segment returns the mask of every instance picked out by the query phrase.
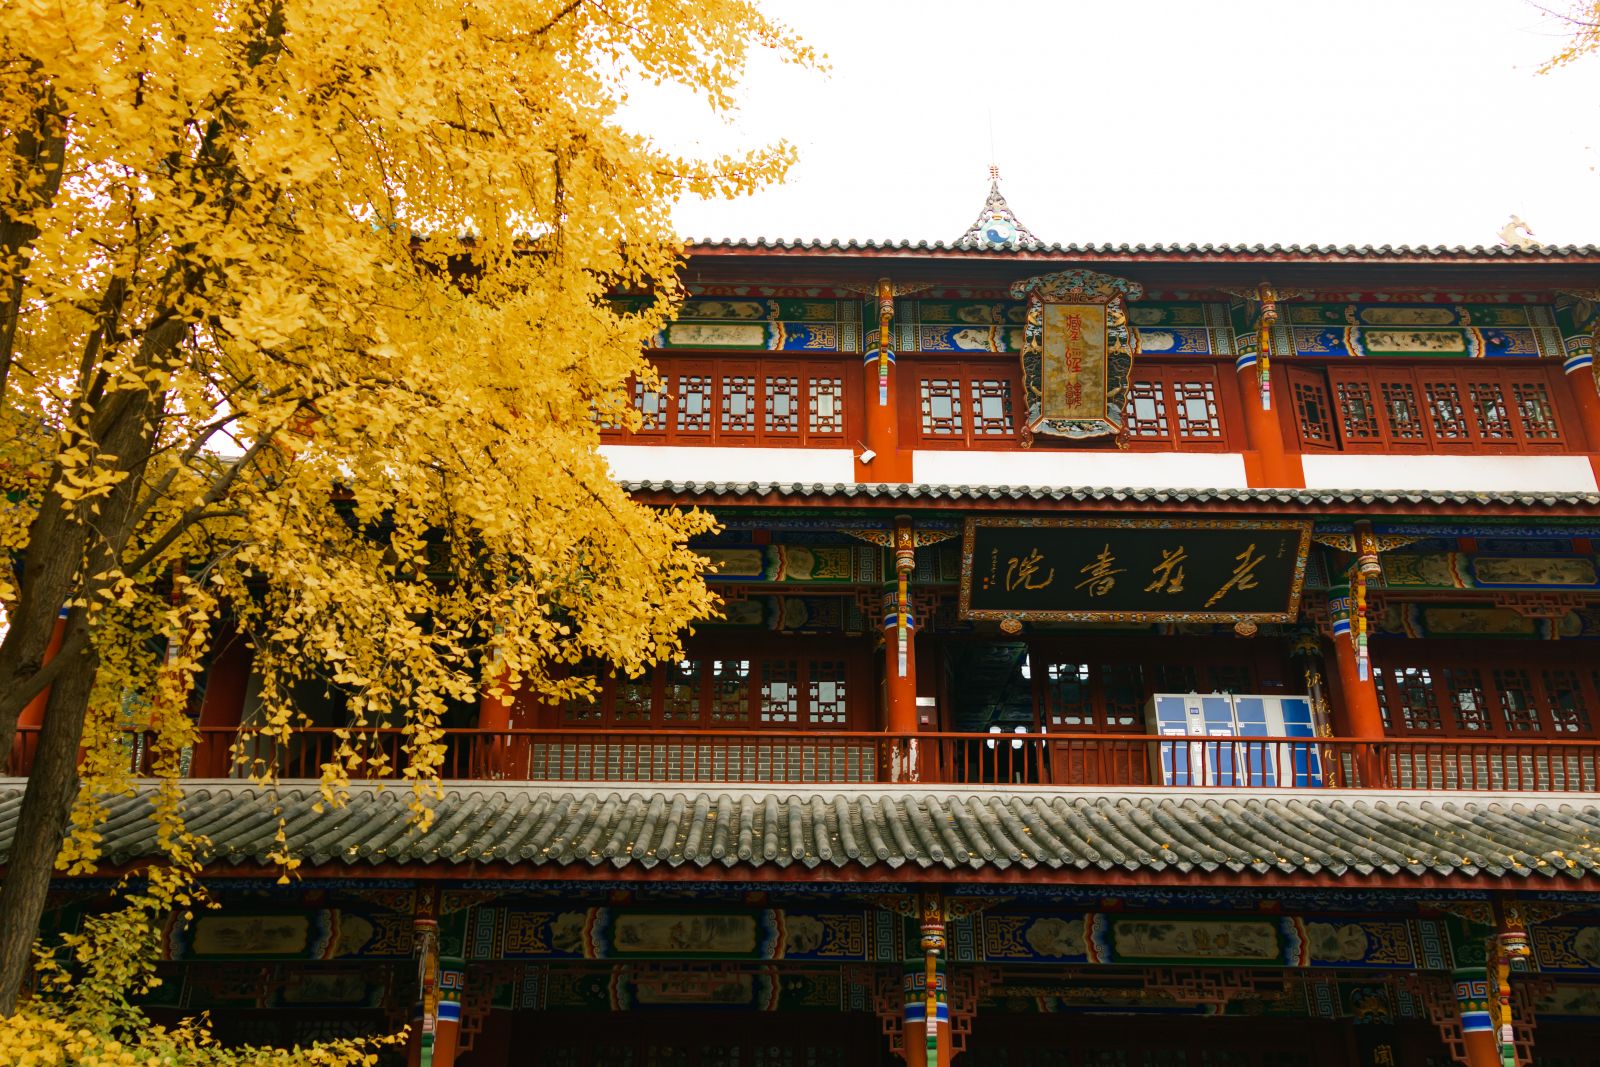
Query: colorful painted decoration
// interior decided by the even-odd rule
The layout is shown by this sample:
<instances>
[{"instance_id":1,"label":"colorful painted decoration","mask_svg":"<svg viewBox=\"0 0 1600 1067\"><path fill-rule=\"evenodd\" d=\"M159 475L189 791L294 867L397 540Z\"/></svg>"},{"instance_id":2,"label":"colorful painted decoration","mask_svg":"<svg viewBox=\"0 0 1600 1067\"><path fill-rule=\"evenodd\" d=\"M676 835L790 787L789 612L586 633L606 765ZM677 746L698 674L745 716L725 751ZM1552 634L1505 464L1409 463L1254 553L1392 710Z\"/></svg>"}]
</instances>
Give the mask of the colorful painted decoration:
<instances>
[{"instance_id":1,"label":"colorful painted decoration","mask_svg":"<svg viewBox=\"0 0 1600 1067\"><path fill-rule=\"evenodd\" d=\"M703 296L686 299L676 319L666 325L655 340L655 347L665 350L758 351L780 351L826 353L853 353L861 350L861 303L852 299L767 299Z\"/></svg>"}]
</instances>

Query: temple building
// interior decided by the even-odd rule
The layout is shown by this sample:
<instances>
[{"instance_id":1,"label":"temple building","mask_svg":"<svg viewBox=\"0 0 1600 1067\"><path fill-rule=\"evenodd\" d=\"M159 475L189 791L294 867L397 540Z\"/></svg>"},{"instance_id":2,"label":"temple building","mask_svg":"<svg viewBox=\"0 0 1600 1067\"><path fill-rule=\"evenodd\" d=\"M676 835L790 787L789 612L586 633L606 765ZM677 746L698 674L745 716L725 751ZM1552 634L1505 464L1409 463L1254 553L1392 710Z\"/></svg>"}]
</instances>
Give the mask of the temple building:
<instances>
[{"instance_id":1,"label":"temple building","mask_svg":"<svg viewBox=\"0 0 1600 1067\"><path fill-rule=\"evenodd\" d=\"M206 878L224 907L167 932L156 1018L209 1010L222 1039L281 1044L416 1025L412 1067L1257 1067L1600 1066L1600 400L1593 361L1600 334L1600 247L1063 246L1040 241L1015 216L995 184L974 226L951 242L704 241L689 246L683 312L656 339L661 388L636 387L639 430L603 429L603 453L639 501L713 511L722 530L699 543L726 614L690 637L684 657L564 707L488 699L449 724L443 798L426 833L412 826L405 791L358 781L345 809L320 807L315 773L341 720L336 703L307 695L314 726L274 756L299 880L277 884L274 804L229 758L257 690L246 643L224 646L196 703L202 738L186 788L191 827L212 840ZM155 844L146 793L114 802L102 876L58 881L48 921L67 928ZM0 858L22 793L16 778L0 781ZM23 726L9 773L25 776L33 727Z\"/></svg>"}]
</instances>

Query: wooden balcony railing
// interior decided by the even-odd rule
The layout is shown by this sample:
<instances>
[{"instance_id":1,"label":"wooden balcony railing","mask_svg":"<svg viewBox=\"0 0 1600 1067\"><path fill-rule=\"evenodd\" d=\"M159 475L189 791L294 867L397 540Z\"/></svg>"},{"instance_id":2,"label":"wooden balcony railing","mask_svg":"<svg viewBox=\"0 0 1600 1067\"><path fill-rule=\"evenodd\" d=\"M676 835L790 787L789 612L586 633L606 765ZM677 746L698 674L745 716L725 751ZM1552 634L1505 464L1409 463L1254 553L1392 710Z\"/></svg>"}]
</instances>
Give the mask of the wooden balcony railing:
<instances>
[{"instance_id":1,"label":"wooden balcony railing","mask_svg":"<svg viewBox=\"0 0 1600 1067\"><path fill-rule=\"evenodd\" d=\"M1148 735L997 734L780 731L446 730L441 776L448 779L617 783L846 784L911 782L959 785L1144 786L1183 788L1334 788L1457 791L1600 792L1600 740L1385 739L1160 737ZM332 728L302 728L285 742L228 728L205 728L180 762L187 778L244 778L268 768L281 779L316 779L338 751L339 737ZM360 758L347 772L355 779L401 778L409 760L405 735L400 729L370 729L352 737ZM130 773L145 777L153 772L151 737L131 730L125 740ZM27 775L37 743L37 728L21 730L5 770L11 775Z\"/></svg>"}]
</instances>

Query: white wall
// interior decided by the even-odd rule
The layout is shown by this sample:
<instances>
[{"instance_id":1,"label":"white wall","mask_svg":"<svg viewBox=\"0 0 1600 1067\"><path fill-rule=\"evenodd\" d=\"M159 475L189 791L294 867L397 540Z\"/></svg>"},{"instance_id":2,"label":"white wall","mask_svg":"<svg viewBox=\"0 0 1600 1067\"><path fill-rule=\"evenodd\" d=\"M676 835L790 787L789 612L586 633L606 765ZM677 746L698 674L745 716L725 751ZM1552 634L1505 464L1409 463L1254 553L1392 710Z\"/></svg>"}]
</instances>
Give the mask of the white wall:
<instances>
[{"instance_id":1,"label":"white wall","mask_svg":"<svg viewBox=\"0 0 1600 1067\"><path fill-rule=\"evenodd\" d=\"M1594 470L1586 456L1491 456L1307 454L1302 457L1307 489L1424 490L1479 492L1595 492L1597 488Z\"/></svg>"},{"instance_id":2,"label":"white wall","mask_svg":"<svg viewBox=\"0 0 1600 1067\"><path fill-rule=\"evenodd\" d=\"M853 453L848 449L702 447L659 445L604 445L599 449L610 465L615 478L621 481L663 481L801 483L850 483L854 481Z\"/></svg>"},{"instance_id":3,"label":"white wall","mask_svg":"<svg viewBox=\"0 0 1600 1067\"><path fill-rule=\"evenodd\" d=\"M1156 488L1243 488L1247 486L1243 456L1235 453L1081 452L1029 451L964 451L918 450L913 457L915 481L925 484L960 484L990 486Z\"/></svg>"}]
</instances>

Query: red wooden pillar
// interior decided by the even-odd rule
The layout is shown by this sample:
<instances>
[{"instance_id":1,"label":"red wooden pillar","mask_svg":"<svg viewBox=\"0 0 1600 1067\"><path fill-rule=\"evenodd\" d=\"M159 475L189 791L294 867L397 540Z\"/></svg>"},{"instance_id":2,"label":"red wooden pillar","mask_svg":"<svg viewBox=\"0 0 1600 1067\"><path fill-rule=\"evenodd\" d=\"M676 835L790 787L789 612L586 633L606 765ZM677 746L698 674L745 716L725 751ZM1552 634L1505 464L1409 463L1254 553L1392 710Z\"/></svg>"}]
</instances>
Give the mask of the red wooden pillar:
<instances>
[{"instance_id":1,"label":"red wooden pillar","mask_svg":"<svg viewBox=\"0 0 1600 1067\"><path fill-rule=\"evenodd\" d=\"M1485 967L1458 969L1451 974L1457 1000L1466 1067L1502 1067L1499 1047L1490 1012L1490 989L1488 976Z\"/></svg>"},{"instance_id":2,"label":"red wooden pillar","mask_svg":"<svg viewBox=\"0 0 1600 1067\"><path fill-rule=\"evenodd\" d=\"M893 341L894 286L887 277L877 283L877 299L879 315L878 348L865 354L863 368L865 418L863 423L864 449L856 455L855 478L857 482L908 482L913 479L911 451L902 447L898 430L898 405L899 385Z\"/></svg>"},{"instance_id":3,"label":"red wooden pillar","mask_svg":"<svg viewBox=\"0 0 1600 1067\"><path fill-rule=\"evenodd\" d=\"M21 711L18 721L18 730L13 743L12 766L14 773L26 775L30 769L39 729L42 724L51 688L45 687ZM68 610L62 608L53 626L52 632L41 658L41 667L51 661L58 652L64 640Z\"/></svg>"},{"instance_id":4,"label":"red wooden pillar","mask_svg":"<svg viewBox=\"0 0 1600 1067\"><path fill-rule=\"evenodd\" d=\"M508 732L512 726L512 717L515 701L510 691L499 697L493 692L496 684L504 684L504 675L491 664L480 697L477 736L468 740L474 747L465 765L473 776L498 779L506 777L508 765L512 762L510 750L512 739Z\"/></svg>"},{"instance_id":5,"label":"red wooden pillar","mask_svg":"<svg viewBox=\"0 0 1600 1067\"><path fill-rule=\"evenodd\" d=\"M1381 710L1371 670L1363 672L1359 663L1352 623L1353 607L1349 584L1340 584L1329 588L1329 609L1332 617L1334 656L1339 683L1338 699L1332 706L1333 729L1336 736L1369 741L1381 741L1385 735ZM1356 767L1360 785L1371 788L1384 784L1381 762L1371 750L1362 753Z\"/></svg>"},{"instance_id":6,"label":"red wooden pillar","mask_svg":"<svg viewBox=\"0 0 1600 1067\"><path fill-rule=\"evenodd\" d=\"M1568 388L1576 406L1591 455L1591 463L1600 481L1600 391L1597 387L1594 371L1593 348L1576 350L1564 360L1564 369ZM1594 343L1600 345L1600 336L1596 336ZM1597 334L1600 334L1600 322L1597 322Z\"/></svg>"},{"instance_id":7,"label":"red wooden pillar","mask_svg":"<svg viewBox=\"0 0 1600 1067\"><path fill-rule=\"evenodd\" d=\"M207 672L198 718L200 733L194 764L194 776L201 778L220 778L228 776L232 768L232 746L242 719L254 653L244 636L230 628L220 639Z\"/></svg>"},{"instance_id":8,"label":"red wooden pillar","mask_svg":"<svg viewBox=\"0 0 1600 1067\"><path fill-rule=\"evenodd\" d=\"M439 962L438 983L438 999L431 1061L422 1067L453 1067L456 1057L461 1027L461 1003L465 982L465 969L463 960L441 958Z\"/></svg>"},{"instance_id":9,"label":"red wooden pillar","mask_svg":"<svg viewBox=\"0 0 1600 1067\"><path fill-rule=\"evenodd\" d=\"M1303 488L1305 483L1301 455L1288 449L1276 409L1268 410L1262 406L1259 371L1252 365L1240 371L1238 376L1242 403L1244 408L1247 444L1254 453L1256 464L1247 463L1247 480L1251 488Z\"/></svg>"},{"instance_id":10,"label":"red wooden pillar","mask_svg":"<svg viewBox=\"0 0 1600 1067\"><path fill-rule=\"evenodd\" d=\"M434 887L422 886L417 889L413 907L413 935L419 970L419 993L413 1012L411 1032L408 1036L407 1067L453 1067L460 1026L462 992L464 985L464 967L461 959L441 957L438 899Z\"/></svg>"},{"instance_id":11,"label":"red wooden pillar","mask_svg":"<svg viewBox=\"0 0 1600 1067\"><path fill-rule=\"evenodd\" d=\"M952 1036L947 976L943 965L946 943L945 920L942 897L936 893L924 894L921 903L921 957L907 968L905 980L905 1016L903 1036L906 1067L949 1067L952 1054Z\"/></svg>"},{"instance_id":12,"label":"red wooden pillar","mask_svg":"<svg viewBox=\"0 0 1600 1067\"><path fill-rule=\"evenodd\" d=\"M1245 409L1245 439L1254 455L1245 455L1245 479L1253 490L1299 490L1306 487L1306 473L1297 452L1292 454L1283 433L1282 414L1288 400L1288 389L1282 386L1283 376L1272 380L1272 328L1278 324L1278 296L1274 288L1263 281L1256 289L1256 351L1241 350L1234 362L1234 370L1238 372L1238 391Z\"/></svg>"},{"instance_id":13,"label":"red wooden pillar","mask_svg":"<svg viewBox=\"0 0 1600 1067\"><path fill-rule=\"evenodd\" d=\"M1256 352L1240 352L1235 362L1244 413L1247 443L1255 457L1246 456L1247 482L1253 488L1303 488L1305 483L1300 455L1287 446L1280 415L1288 399L1288 390L1282 387L1283 375L1274 380L1270 370L1273 332L1279 316L1276 292L1264 281L1257 289L1258 314Z\"/></svg>"},{"instance_id":14,"label":"red wooden pillar","mask_svg":"<svg viewBox=\"0 0 1600 1067\"><path fill-rule=\"evenodd\" d=\"M915 532L909 516L898 516L892 529L894 578L885 598L884 631L885 665L885 729L892 736L887 769L891 782L920 781L922 766L932 763L927 754L919 751L917 741L909 736L919 732L919 713L917 703L917 668L915 656L915 639L917 624L911 610L909 586L915 564Z\"/></svg>"}]
</instances>

